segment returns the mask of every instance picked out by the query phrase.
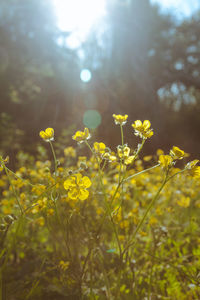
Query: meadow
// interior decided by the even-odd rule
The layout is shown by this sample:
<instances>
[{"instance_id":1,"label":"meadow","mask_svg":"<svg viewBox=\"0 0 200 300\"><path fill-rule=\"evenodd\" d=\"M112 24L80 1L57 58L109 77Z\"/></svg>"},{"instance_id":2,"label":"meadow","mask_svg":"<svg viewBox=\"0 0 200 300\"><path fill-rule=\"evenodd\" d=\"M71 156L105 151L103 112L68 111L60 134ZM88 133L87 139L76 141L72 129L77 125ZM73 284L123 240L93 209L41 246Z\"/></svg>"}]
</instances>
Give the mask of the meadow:
<instances>
[{"instance_id":1,"label":"meadow","mask_svg":"<svg viewBox=\"0 0 200 300\"><path fill-rule=\"evenodd\" d=\"M116 149L111 149L101 141L95 141L88 128L75 132L70 145L66 145L63 149L56 144L57 137L53 127L41 130L38 137L41 141L41 150L37 157L21 152L17 156L17 171L9 169L9 157L0 157L0 188L1 194L0 207L0 300L60 300L64 299L101 300L108 299L137 300L172 299L185 300L200 299L200 237L199 233L200 193L200 172L199 159L190 161L190 154L183 152L181 145L169 145L168 154L159 148L154 155L142 155L146 141L150 142L156 131L152 129L150 121L144 120L129 121L128 115L114 115L109 122L115 122L119 132L119 144ZM138 146L127 145L123 129L128 125L133 135L133 144ZM50 150L49 155L45 149Z\"/></svg>"}]
</instances>

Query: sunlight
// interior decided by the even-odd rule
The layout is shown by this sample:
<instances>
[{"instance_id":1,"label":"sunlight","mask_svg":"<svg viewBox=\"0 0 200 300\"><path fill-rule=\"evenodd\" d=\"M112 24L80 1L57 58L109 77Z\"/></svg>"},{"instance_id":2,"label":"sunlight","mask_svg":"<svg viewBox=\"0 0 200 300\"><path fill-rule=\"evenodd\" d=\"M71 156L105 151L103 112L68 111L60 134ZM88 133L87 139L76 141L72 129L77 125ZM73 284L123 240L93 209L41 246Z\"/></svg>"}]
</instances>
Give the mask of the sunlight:
<instances>
[{"instance_id":1,"label":"sunlight","mask_svg":"<svg viewBox=\"0 0 200 300\"><path fill-rule=\"evenodd\" d=\"M174 13L180 17L189 17L193 13L200 8L200 5L199 0L175 0L177 1L171 0L151 0L152 4L156 3L160 5L163 11L164 10L169 10L173 13Z\"/></svg>"},{"instance_id":2,"label":"sunlight","mask_svg":"<svg viewBox=\"0 0 200 300\"><path fill-rule=\"evenodd\" d=\"M55 12L57 17L57 23L60 30L67 32L71 32L67 42L68 46L72 48L77 48L81 43L85 41L92 27L98 23L101 19L101 18L105 16L106 12L105 4L106 0L72 0L52 0L55 8Z\"/></svg>"}]
</instances>

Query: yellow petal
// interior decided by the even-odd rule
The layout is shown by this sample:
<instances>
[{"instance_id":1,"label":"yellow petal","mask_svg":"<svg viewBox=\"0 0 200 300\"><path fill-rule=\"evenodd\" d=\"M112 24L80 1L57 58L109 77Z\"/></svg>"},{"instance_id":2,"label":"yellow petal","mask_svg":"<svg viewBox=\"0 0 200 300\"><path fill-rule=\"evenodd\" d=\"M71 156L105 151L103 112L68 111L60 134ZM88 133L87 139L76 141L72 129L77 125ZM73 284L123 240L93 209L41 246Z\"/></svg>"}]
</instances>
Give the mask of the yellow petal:
<instances>
[{"instance_id":1,"label":"yellow petal","mask_svg":"<svg viewBox=\"0 0 200 300\"><path fill-rule=\"evenodd\" d=\"M149 120L144 120L143 124L144 130L146 130L150 128L151 126L151 124Z\"/></svg>"},{"instance_id":2,"label":"yellow petal","mask_svg":"<svg viewBox=\"0 0 200 300\"><path fill-rule=\"evenodd\" d=\"M89 188L91 185L92 184L90 180L87 176L84 176L82 179L82 184L85 188Z\"/></svg>"},{"instance_id":3,"label":"yellow petal","mask_svg":"<svg viewBox=\"0 0 200 300\"><path fill-rule=\"evenodd\" d=\"M89 194L89 192L87 190L83 189L82 188L79 192L78 198L82 201L86 200L88 198Z\"/></svg>"}]
</instances>

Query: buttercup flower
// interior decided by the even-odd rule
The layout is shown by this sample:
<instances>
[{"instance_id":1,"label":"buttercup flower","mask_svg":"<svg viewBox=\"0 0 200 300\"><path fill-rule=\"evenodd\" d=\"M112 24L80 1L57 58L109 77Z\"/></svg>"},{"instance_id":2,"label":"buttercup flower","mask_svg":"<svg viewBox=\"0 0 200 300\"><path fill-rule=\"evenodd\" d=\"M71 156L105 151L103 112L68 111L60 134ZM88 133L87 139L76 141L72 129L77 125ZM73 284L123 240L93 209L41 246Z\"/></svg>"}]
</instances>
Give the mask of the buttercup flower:
<instances>
[{"instance_id":1,"label":"buttercup flower","mask_svg":"<svg viewBox=\"0 0 200 300\"><path fill-rule=\"evenodd\" d=\"M73 200L79 200L83 201L87 199L89 195L89 191L86 189L89 188L91 186L91 182L89 178L87 176L83 176L82 178L82 174L78 173L71 176L64 182L64 187L67 191L68 189L68 197Z\"/></svg>"},{"instance_id":2,"label":"buttercup flower","mask_svg":"<svg viewBox=\"0 0 200 300\"><path fill-rule=\"evenodd\" d=\"M142 138L149 138L154 134L152 129L150 128L151 126L151 124L149 120L144 120L143 124L141 120L136 120L132 126L133 127L135 131L135 135L138 136L140 136Z\"/></svg>"},{"instance_id":3,"label":"buttercup flower","mask_svg":"<svg viewBox=\"0 0 200 300\"><path fill-rule=\"evenodd\" d=\"M169 155L160 155L159 157L159 161L158 161L161 167L165 168L169 168L168 167L172 166L173 160L171 156Z\"/></svg>"},{"instance_id":4,"label":"buttercup flower","mask_svg":"<svg viewBox=\"0 0 200 300\"><path fill-rule=\"evenodd\" d=\"M114 154L107 152L103 155L104 156L102 157L110 162L116 162L117 160L117 158Z\"/></svg>"},{"instance_id":5,"label":"buttercup flower","mask_svg":"<svg viewBox=\"0 0 200 300\"><path fill-rule=\"evenodd\" d=\"M47 142L53 141L54 139L54 129L52 128L48 128L44 131L40 131L39 135L40 135L41 138Z\"/></svg>"},{"instance_id":6,"label":"buttercup flower","mask_svg":"<svg viewBox=\"0 0 200 300\"><path fill-rule=\"evenodd\" d=\"M9 156L7 156L4 160L2 156L0 156L0 171L4 170L3 169L3 165L8 163L9 161Z\"/></svg>"},{"instance_id":7,"label":"buttercup flower","mask_svg":"<svg viewBox=\"0 0 200 300\"><path fill-rule=\"evenodd\" d=\"M197 163L200 161L196 159L197 160L194 160L190 162L187 163L186 168L186 169L191 170L195 168Z\"/></svg>"},{"instance_id":8,"label":"buttercup flower","mask_svg":"<svg viewBox=\"0 0 200 300\"><path fill-rule=\"evenodd\" d=\"M186 207L185 208L189 207L191 199L189 198L191 197L183 197L185 196L181 197L181 199L177 200L177 204L182 207Z\"/></svg>"},{"instance_id":9,"label":"buttercup flower","mask_svg":"<svg viewBox=\"0 0 200 300\"><path fill-rule=\"evenodd\" d=\"M185 152L179 148L175 146L172 146L174 147L170 150L170 154L171 156L174 160L179 159L183 159L184 155L185 157Z\"/></svg>"},{"instance_id":10,"label":"buttercup flower","mask_svg":"<svg viewBox=\"0 0 200 300\"><path fill-rule=\"evenodd\" d=\"M72 158L76 157L76 150L72 147L70 146L64 149L64 155L68 157L74 157Z\"/></svg>"},{"instance_id":11,"label":"buttercup flower","mask_svg":"<svg viewBox=\"0 0 200 300\"><path fill-rule=\"evenodd\" d=\"M94 151L98 154L104 154L106 150L106 145L104 143L100 142L101 143L95 142L93 145Z\"/></svg>"},{"instance_id":12,"label":"buttercup flower","mask_svg":"<svg viewBox=\"0 0 200 300\"><path fill-rule=\"evenodd\" d=\"M77 131L72 137L72 139L78 142L79 143L81 143L89 139L91 136L89 132L89 129L87 128L85 128L83 132L81 131Z\"/></svg>"},{"instance_id":13,"label":"buttercup flower","mask_svg":"<svg viewBox=\"0 0 200 300\"><path fill-rule=\"evenodd\" d=\"M127 165L132 163L135 158L135 156L129 156L130 152L130 148L127 146L121 147L123 146L118 146L117 150L119 158L123 159L124 163Z\"/></svg>"},{"instance_id":14,"label":"buttercup flower","mask_svg":"<svg viewBox=\"0 0 200 300\"><path fill-rule=\"evenodd\" d=\"M129 115L123 115L125 116L113 114L113 117L116 125L118 125L118 124L122 126L126 124L128 116Z\"/></svg>"}]
</instances>

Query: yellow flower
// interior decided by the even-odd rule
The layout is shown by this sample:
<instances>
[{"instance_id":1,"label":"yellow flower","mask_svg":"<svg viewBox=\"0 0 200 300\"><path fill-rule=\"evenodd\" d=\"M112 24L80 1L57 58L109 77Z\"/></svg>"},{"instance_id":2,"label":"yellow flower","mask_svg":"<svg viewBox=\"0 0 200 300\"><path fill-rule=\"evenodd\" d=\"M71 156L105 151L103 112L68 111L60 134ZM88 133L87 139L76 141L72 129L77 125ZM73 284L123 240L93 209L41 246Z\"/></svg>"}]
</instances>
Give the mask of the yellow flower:
<instances>
[{"instance_id":1,"label":"yellow flower","mask_svg":"<svg viewBox=\"0 0 200 300\"><path fill-rule=\"evenodd\" d=\"M141 120L136 120L132 126L133 127L135 131L135 135L138 136L140 136L142 138L149 138L154 134L152 129L150 129L151 125L150 121L148 120L144 120L143 124Z\"/></svg>"},{"instance_id":2,"label":"yellow flower","mask_svg":"<svg viewBox=\"0 0 200 300\"><path fill-rule=\"evenodd\" d=\"M132 163L134 161L135 157L136 156L129 156L130 152L130 148L127 146L118 146L117 150L119 158L123 159L125 164L127 165Z\"/></svg>"},{"instance_id":3,"label":"yellow flower","mask_svg":"<svg viewBox=\"0 0 200 300\"><path fill-rule=\"evenodd\" d=\"M172 146L174 147L170 150L170 154L171 156L174 160L179 159L183 159L184 155L185 157L185 152L179 148L175 146Z\"/></svg>"},{"instance_id":4,"label":"yellow flower","mask_svg":"<svg viewBox=\"0 0 200 300\"><path fill-rule=\"evenodd\" d=\"M158 219L156 217L152 216L149 221L149 224L153 226L157 224L158 223Z\"/></svg>"},{"instance_id":5,"label":"yellow flower","mask_svg":"<svg viewBox=\"0 0 200 300\"><path fill-rule=\"evenodd\" d=\"M66 271L69 267L69 263L67 260L66 262L62 260L61 260L59 264L60 269L64 271Z\"/></svg>"},{"instance_id":6,"label":"yellow flower","mask_svg":"<svg viewBox=\"0 0 200 300\"><path fill-rule=\"evenodd\" d=\"M196 159L197 160L194 160L190 162L187 163L186 168L186 169L191 170L195 168L197 163L200 161Z\"/></svg>"},{"instance_id":7,"label":"yellow flower","mask_svg":"<svg viewBox=\"0 0 200 300\"><path fill-rule=\"evenodd\" d=\"M186 207L185 208L189 207L190 203L190 198L188 197L182 197L181 199L177 201L177 204L182 207Z\"/></svg>"},{"instance_id":8,"label":"yellow flower","mask_svg":"<svg viewBox=\"0 0 200 300\"><path fill-rule=\"evenodd\" d=\"M100 142L101 143L95 142L93 145L94 151L98 154L104 154L105 153L106 145L104 143Z\"/></svg>"},{"instance_id":9,"label":"yellow flower","mask_svg":"<svg viewBox=\"0 0 200 300\"><path fill-rule=\"evenodd\" d=\"M72 158L76 157L76 150L72 147L70 146L64 149L64 155L70 157L74 157Z\"/></svg>"},{"instance_id":10,"label":"yellow flower","mask_svg":"<svg viewBox=\"0 0 200 300\"><path fill-rule=\"evenodd\" d=\"M81 143L89 139L91 136L89 132L89 129L87 128L86 127L82 133L82 131L78 131L74 134L76 135L71 136L73 137L71 138L79 143Z\"/></svg>"},{"instance_id":11,"label":"yellow flower","mask_svg":"<svg viewBox=\"0 0 200 300\"><path fill-rule=\"evenodd\" d=\"M192 172L193 170L193 174L191 174L195 177L193 178L198 178L196 179L200 178L200 166L196 166L198 167L193 168Z\"/></svg>"},{"instance_id":12,"label":"yellow flower","mask_svg":"<svg viewBox=\"0 0 200 300\"><path fill-rule=\"evenodd\" d=\"M83 176L82 178L82 174L78 173L71 176L64 182L64 187L67 191L68 189L68 197L73 200L79 200L83 201L87 199L89 195L89 193L87 189L88 188L91 186L91 182L89 178L87 176Z\"/></svg>"},{"instance_id":13,"label":"yellow flower","mask_svg":"<svg viewBox=\"0 0 200 300\"><path fill-rule=\"evenodd\" d=\"M111 153L107 152L103 155L103 158L109 161L110 162L116 162L117 161L117 157Z\"/></svg>"},{"instance_id":14,"label":"yellow flower","mask_svg":"<svg viewBox=\"0 0 200 300\"><path fill-rule=\"evenodd\" d=\"M3 166L9 162L9 156L7 156L4 160L2 156L0 156L0 171L1 171L5 168Z\"/></svg>"},{"instance_id":15,"label":"yellow flower","mask_svg":"<svg viewBox=\"0 0 200 300\"><path fill-rule=\"evenodd\" d=\"M113 117L116 125L118 125L118 124L122 126L126 124L128 116L129 115L123 115L125 116L113 114Z\"/></svg>"},{"instance_id":16,"label":"yellow flower","mask_svg":"<svg viewBox=\"0 0 200 300\"><path fill-rule=\"evenodd\" d=\"M161 167L166 168L170 167L171 166L172 166L173 159L172 158L170 155L160 155L159 157L159 161L158 161Z\"/></svg>"},{"instance_id":17,"label":"yellow flower","mask_svg":"<svg viewBox=\"0 0 200 300\"><path fill-rule=\"evenodd\" d=\"M129 157L130 152L130 148L127 146L122 147L124 146L118 146L117 150L119 158L125 158Z\"/></svg>"},{"instance_id":18,"label":"yellow flower","mask_svg":"<svg viewBox=\"0 0 200 300\"><path fill-rule=\"evenodd\" d=\"M44 131L40 131L39 135L40 135L41 138L47 142L53 141L54 139L54 129L52 128L48 128Z\"/></svg>"}]
</instances>

